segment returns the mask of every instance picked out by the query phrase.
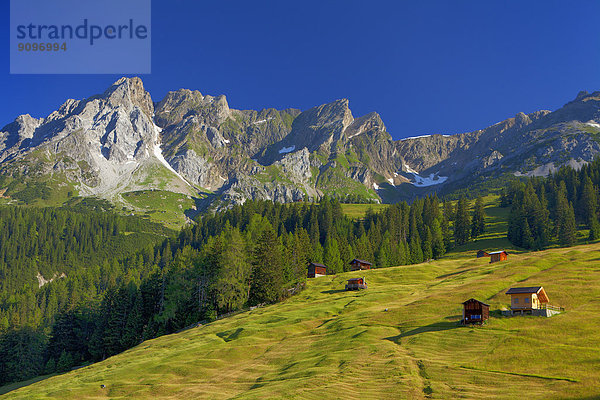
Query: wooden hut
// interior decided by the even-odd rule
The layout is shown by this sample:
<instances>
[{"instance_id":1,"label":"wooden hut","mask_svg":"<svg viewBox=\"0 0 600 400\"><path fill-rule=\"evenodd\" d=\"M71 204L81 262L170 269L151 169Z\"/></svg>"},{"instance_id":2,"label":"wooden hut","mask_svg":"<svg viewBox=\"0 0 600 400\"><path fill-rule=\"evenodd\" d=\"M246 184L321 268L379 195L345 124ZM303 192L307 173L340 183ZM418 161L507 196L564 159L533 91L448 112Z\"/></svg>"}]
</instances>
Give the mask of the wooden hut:
<instances>
[{"instance_id":1,"label":"wooden hut","mask_svg":"<svg viewBox=\"0 0 600 400\"><path fill-rule=\"evenodd\" d=\"M490 263L507 260L508 254L506 251L502 250L500 251L490 252L489 255L491 257L490 259Z\"/></svg>"},{"instance_id":2,"label":"wooden hut","mask_svg":"<svg viewBox=\"0 0 600 400\"><path fill-rule=\"evenodd\" d=\"M462 324L471 324L478 323L480 324L489 319L489 305L475 299L471 298L463 303L463 317Z\"/></svg>"},{"instance_id":3,"label":"wooden hut","mask_svg":"<svg viewBox=\"0 0 600 400\"><path fill-rule=\"evenodd\" d=\"M352 290L367 289L367 286L366 281L364 277L359 277L361 278L353 278L348 280L346 285L345 286L345 291Z\"/></svg>"},{"instance_id":4,"label":"wooden hut","mask_svg":"<svg viewBox=\"0 0 600 400\"><path fill-rule=\"evenodd\" d=\"M477 258L480 258L489 256L489 252L488 254L487 252L483 250L479 250L476 255Z\"/></svg>"},{"instance_id":5,"label":"wooden hut","mask_svg":"<svg viewBox=\"0 0 600 400\"><path fill-rule=\"evenodd\" d=\"M351 271L364 270L368 270L371 268L372 264L369 262L363 260L357 259L353 259L350 263L350 269Z\"/></svg>"},{"instance_id":6,"label":"wooden hut","mask_svg":"<svg viewBox=\"0 0 600 400\"><path fill-rule=\"evenodd\" d=\"M525 312L529 313L533 309L538 309L545 308L545 304L549 303L549 299L543 287L541 286L534 287L517 287L511 288L505 293L511 296L511 309L514 314L515 310L521 314Z\"/></svg>"},{"instance_id":7,"label":"wooden hut","mask_svg":"<svg viewBox=\"0 0 600 400\"><path fill-rule=\"evenodd\" d=\"M308 267L308 273L307 277L310 278L314 278L319 277L327 275L326 274L327 267L325 265L311 262Z\"/></svg>"},{"instance_id":8,"label":"wooden hut","mask_svg":"<svg viewBox=\"0 0 600 400\"><path fill-rule=\"evenodd\" d=\"M548 296L542 286L537 286L533 287L517 287L511 288L505 293L511 296L511 304L510 315L525 315L523 314L549 317L564 311L564 308L557 306L550 305Z\"/></svg>"}]
</instances>

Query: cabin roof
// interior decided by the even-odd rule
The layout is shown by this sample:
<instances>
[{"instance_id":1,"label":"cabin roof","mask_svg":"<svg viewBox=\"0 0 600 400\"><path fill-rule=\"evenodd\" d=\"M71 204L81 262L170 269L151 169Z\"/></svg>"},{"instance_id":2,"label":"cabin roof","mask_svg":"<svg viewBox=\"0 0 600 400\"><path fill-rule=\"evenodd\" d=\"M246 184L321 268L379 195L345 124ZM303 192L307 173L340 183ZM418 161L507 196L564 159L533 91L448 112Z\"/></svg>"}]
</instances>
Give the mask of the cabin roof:
<instances>
[{"instance_id":1,"label":"cabin roof","mask_svg":"<svg viewBox=\"0 0 600 400\"><path fill-rule=\"evenodd\" d=\"M488 253L489 255L498 254L504 253L509 254L506 251L502 250L498 251L490 252Z\"/></svg>"},{"instance_id":2,"label":"cabin roof","mask_svg":"<svg viewBox=\"0 0 600 400\"><path fill-rule=\"evenodd\" d=\"M540 286L537 286L535 287L521 287L511 288L505 293L508 294L519 294L538 293L544 287Z\"/></svg>"},{"instance_id":3,"label":"cabin roof","mask_svg":"<svg viewBox=\"0 0 600 400\"><path fill-rule=\"evenodd\" d=\"M489 308L489 304L487 304L473 298L470 299L462 303L465 304L469 302L474 301L481 304L485 306L488 306Z\"/></svg>"},{"instance_id":4,"label":"cabin roof","mask_svg":"<svg viewBox=\"0 0 600 400\"><path fill-rule=\"evenodd\" d=\"M350 262L351 264L355 262L355 261L363 264L373 265L369 262L364 260L358 259L354 258L356 259L354 259Z\"/></svg>"},{"instance_id":5,"label":"cabin roof","mask_svg":"<svg viewBox=\"0 0 600 400\"><path fill-rule=\"evenodd\" d=\"M549 302L549 299L543 287L541 286L536 286L534 287L523 287L511 288L505 293L510 295L515 294L533 294L533 293L537 294L539 300L543 303Z\"/></svg>"},{"instance_id":6,"label":"cabin roof","mask_svg":"<svg viewBox=\"0 0 600 400\"><path fill-rule=\"evenodd\" d=\"M348 279L348 282L354 281L358 281L363 280L364 282L364 278L362 277L358 277L360 278L354 278Z\"/></svg>"},{"instance_id":7,"label":"cabin roof","mask_svg":"<svg viewBox=\"0 0 600 400\"><path fill-rule=\"evenodd\" d=\"M327 268L325 265L318 263L311 262L309 265L313 265L315 266Z\"/></svg>"}]
</instances>

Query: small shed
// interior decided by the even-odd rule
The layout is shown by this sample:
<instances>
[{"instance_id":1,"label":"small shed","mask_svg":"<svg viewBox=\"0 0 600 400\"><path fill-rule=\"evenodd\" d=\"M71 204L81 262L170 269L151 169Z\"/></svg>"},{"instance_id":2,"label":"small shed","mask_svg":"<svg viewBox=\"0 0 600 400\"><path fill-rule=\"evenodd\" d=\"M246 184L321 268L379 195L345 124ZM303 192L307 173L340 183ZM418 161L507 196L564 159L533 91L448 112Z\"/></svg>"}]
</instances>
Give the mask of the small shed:
<instances>
[{"instance_id":1,"label":"small shed","mask_svg":"<svg viewBox=\"0 0 600 400\"><path fill-rule=\"evenodd\" d=\"M352 290L367 289L367 285L366 281L364 277L359 277L361 278L353 278L348 280L346 285L345 286L345 291Z\"/></svg>"},{"instance_id":2,"label":"small shed","mask_svg":"<svg viewBox=\"0 0 600 400\"><path fill-rule=\"evenodd\" d=\"M477 323L480 324L489 319L489 305L475 299L471 298L463 303L463 317L462 324L473 324Z\"/></svg>"},{"instance_id":3,"label":"small shed","mask_svg":"<svg viewBox=\"0 0 600 400\"><path fill-rule=\"evenodd\" d=\"M489 256L489 252L488 254L487 252L483 250L479 250L477 253L476 257L479 258L485 257Z\"/></svg>"},{"instance_id":4,"label":"small shed","mask_svg":"<svg viewBox=\"0 0 600 400\"><path fill-rule=\"evenodd\" d=\"M310 278L314 278L319 277L327 275L326 274L327 267L324 265L319 263L315 263L311 262L308 267L308 273L307 277Z\"/></svg>"},{"instance_id":5,"label":"small shed","mask_svg":"<svg viewBox=\"0 0 600 400\"><path fill-rule=\"evenodd\" d=\"M489 255L491 257L490 259L490 263L507 260L508 254L506 251L502 250L500 251L490 252Z\"/></svg>"},{"instance_id":6,"label":"small shed","mask_svg":"<svg viewBox=\"0 0 600 400\"><path fill-rule=\"evenodd\" d=\"M368 270L370 269L372 265L370 262L358 259L353 259L350 263L350 269L351 271L364 270Z\"/></svg>"}]
</instances>

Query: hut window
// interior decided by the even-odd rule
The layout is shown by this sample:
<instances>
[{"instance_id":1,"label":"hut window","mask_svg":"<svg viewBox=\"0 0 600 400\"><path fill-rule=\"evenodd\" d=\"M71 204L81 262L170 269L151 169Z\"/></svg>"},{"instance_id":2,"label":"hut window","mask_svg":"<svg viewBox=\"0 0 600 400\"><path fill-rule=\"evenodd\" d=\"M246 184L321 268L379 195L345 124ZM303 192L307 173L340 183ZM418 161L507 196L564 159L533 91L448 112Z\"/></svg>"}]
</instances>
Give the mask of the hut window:
<instances>
[{"instance_id":1,"label":"hut window","mask_svg":"<svg viewBox=\"0 0 600 400\"><path fill-rule=\"evenodd\" d=\"M516 305L519 301L518 302L519 299L515 297L513 300L513 301Z\"/></svg>"},{"instance_id":2,"label":"hut window","mask_svg":"<svg viewBox=\"0 0 600 400\"><path fill-rule=\"evenodd\" d=\"M525 303L529 303L529 298L525 298Z\"/></svg>"}]
</instances>

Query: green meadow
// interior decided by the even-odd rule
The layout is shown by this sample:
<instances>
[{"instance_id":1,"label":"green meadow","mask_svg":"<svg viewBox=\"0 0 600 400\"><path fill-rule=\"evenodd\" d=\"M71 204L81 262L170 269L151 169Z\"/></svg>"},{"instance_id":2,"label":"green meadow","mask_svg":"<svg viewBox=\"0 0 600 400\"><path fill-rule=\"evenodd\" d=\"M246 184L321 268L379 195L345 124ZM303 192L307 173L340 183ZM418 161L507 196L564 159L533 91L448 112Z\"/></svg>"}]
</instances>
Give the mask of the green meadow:
<instances>
[{"instance_id":1,"label":"green meadow","mask_svg":"<svg viewBox=\"0 0 600 400\"><path fill-rule=\"evenodd\" d=\"M105 361L35 383L7 394L6 398L23 399L180 398L239 399L292 398L302 399L473 398L573 398L588 399L600 395L599 370L600 344L600 243L569 248L511 255L507 261L490 265L487 258L476 259L470 250L437 261L415 265L346 273L309 280L303 292L281 303L240 313L199 327L149 341ZM504 293L510 286L544 285L552 304L565 307L566 312L554 317L502 317L499 310L508 306L508 297ZM492 317L484 326L464 327L460 325L461 303L472 296L491 305ZM343 292L345 280L354 276L365 276L370 288L357 292Z\"/></svg>"},{"instance_id":2,"label":"green meadow","mask_svg":"<svg viewBox=\"0 0 600 400\"><path fill-rule=\"evenodd\" d=\"M133 213L144 217L154 222L160 223L172 229L178 229L186 223L185 211L190 211L195 205L194 199L187 195L161 190L142 190L124 193L122 197L129 207L134 209Z\"/></svg>"}]
</instances>

